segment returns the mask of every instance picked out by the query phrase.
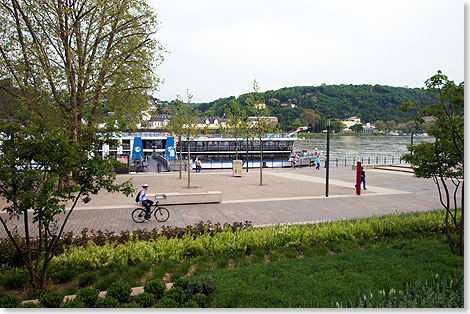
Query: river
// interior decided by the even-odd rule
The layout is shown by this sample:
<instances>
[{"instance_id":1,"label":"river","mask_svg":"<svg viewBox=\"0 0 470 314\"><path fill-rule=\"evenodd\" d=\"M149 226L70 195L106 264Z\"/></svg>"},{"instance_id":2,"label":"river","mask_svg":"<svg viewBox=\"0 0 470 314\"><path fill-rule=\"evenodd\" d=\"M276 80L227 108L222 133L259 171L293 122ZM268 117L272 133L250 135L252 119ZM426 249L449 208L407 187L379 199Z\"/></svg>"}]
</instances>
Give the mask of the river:
<instances>
[{"instance_id":1,"label":"river","mask_svg":"<svg viewBox=\"0 0 470 314\"><path fill-rule=\"evenodd\" d=\"M360 157L364 164L371 163L371 164L380 163L399 163L401 155L408 153L407 146L411 141L410 136L330 136L330 162L335 162L338 158L338 163L344 165L345 157L347 160L347 165L351 164L353 159ZM299 135L299 140L295 142L294 151L305 150L312 152L317 148L320 154L322 161L326 151L326 137L303 138ZM413 136L413 144L417 144L424 141L432 141L433 137L421 136Z\"/></svg>"}]
</instances>

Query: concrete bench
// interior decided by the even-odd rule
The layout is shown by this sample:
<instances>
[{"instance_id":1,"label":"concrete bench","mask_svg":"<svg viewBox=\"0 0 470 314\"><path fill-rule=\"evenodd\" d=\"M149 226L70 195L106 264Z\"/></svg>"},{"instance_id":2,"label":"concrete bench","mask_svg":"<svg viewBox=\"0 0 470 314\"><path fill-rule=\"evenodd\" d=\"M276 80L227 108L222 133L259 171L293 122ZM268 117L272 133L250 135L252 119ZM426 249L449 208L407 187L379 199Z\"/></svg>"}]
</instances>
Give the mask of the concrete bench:
<instances>
[{"instance_id":1,"label":"concrete bench","mask_svg":"<svg viewBox=\"0 0 470 314\"><path fill-rule=\"evenodd\" d=\"M182 192L168 193L158 194L154 195L155 199L158 200L161 205L168 205L191 204L218 203L222 202L222 193L219 191L209 191L205 192Z\"/></svg>"}]
</instances>

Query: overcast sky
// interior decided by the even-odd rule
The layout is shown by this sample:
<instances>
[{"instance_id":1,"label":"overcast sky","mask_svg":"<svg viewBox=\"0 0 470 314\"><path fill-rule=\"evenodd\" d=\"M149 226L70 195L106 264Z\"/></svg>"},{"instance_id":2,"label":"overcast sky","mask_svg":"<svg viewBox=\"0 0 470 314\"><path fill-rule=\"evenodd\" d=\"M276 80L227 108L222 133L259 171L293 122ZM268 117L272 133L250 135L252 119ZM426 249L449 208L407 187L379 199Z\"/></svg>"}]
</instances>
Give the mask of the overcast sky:
<instances>
[{"instance_id":1,"label":"overcast sky","mask_svg":"<svg viewBox=\"0 0 470 314\"><path fill-rule=\"evenodd\" d=\"M458 0L293 0L286 1L246 0L218 1L214 0L147 0L154 7L161 24L156 36L169 52L156 72L164 82L154 96L162 100L173 100L178 94L185 98L187 88L193 96L193 102L208 102L224 97L235 96L252 91L253 79L257 80L262 91L294 86L317 86L321 84L378 84L396 86L423 87L426 80L440 69L458 84L464 80L464 1Z\"/></svg>"}]
</instances>

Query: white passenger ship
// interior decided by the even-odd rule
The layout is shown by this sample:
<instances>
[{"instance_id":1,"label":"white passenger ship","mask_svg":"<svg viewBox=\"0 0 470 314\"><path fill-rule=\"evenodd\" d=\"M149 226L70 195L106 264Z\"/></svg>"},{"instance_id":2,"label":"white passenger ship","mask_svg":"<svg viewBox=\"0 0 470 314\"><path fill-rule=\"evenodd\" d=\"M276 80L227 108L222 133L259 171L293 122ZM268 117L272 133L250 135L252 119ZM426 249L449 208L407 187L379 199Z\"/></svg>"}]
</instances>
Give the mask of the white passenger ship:
<instances>
[{"instance_id":1,"label":"white passenger ship","mask_svg":"<svg viewBox=\"0 0 470 314\"><path fill-rule=\"evenodd\" d=\"M135 171L167 171L179 169L179 161L175 162L179 157L180 148L183 160L188 160L188 142L183 139L179 141L174 139L169 133L147 132L138 132L136 133L121 133L118 139L120 145L112 147L104 145L99 152L102 156L109 155L114 156L131 168L137 164ZM232 168L232 162L236 157L237 139L217 136L201 136L190 143L190 165L194 168L194 161L196 157L202 162L202 169L217 169ZM291 156L296 138L291 137L286 134L273 134L263 138L263 167L286 167L291 166L290 156ZM260 141L254 138L248 140L238 139L238 159L243 161L242 168L260 168Z\"/></svg>"}]
</instances>

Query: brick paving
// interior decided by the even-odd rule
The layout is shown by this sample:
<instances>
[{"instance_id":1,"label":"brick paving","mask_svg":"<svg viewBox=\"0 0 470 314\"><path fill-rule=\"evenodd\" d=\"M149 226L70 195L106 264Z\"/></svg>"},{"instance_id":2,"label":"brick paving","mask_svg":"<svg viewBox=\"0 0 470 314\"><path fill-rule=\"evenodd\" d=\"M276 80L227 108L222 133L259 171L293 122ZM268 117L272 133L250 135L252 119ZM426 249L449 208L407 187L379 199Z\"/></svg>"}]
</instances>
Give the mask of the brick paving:
<instances>
[{"instance_id":1,"label":"brick paving","mask_svg":"<svg viewBox=\"0 0 470 314\"><path fill-rule=\"evenodd\" d=\"M153 219L142 224L133 223L130 212L136 207L132 196L128 197L101 191L89 204L79 204L67 223L66 230L78 235L83 228L115 231L159 228L163 225L180 226L192 225L200 221L227 223L250 221L255 225L310 222L406 212L423 211L441 208L435 184L431 180L414 178L412 174L401 172L381 170L366 170L367 191L362 191L362 196L355 195L355 171L348 167L331 167L330 173L329 197L325 197L325 169L316 170L311 167L292 169L263 169L263 186L259 186L259 169L250 169L248 173L244 171L241 178L233 177L231 170L219 171L204 171L200 173L191 172L191 187L189 192L222 191L223 203L167 206L170 211L170 219L162 224ZM148 194L171 192L187 192L187 174L183 173L182 181L179 177L179 172L173 173L147 173L131 175L118 175L116 179L120 182L131 179L135 187L139 187L146 182L150 185ZM7 222L11 225L16 225L21 235L24 231L22 219ZM1 227L0 238L6 237L5 231ZM1 213L3 218L7 218L6 213ZM6 204L0 200L0 207ZM33 235L37 230L32 230Z\"/></svg>"}]
</instances>

